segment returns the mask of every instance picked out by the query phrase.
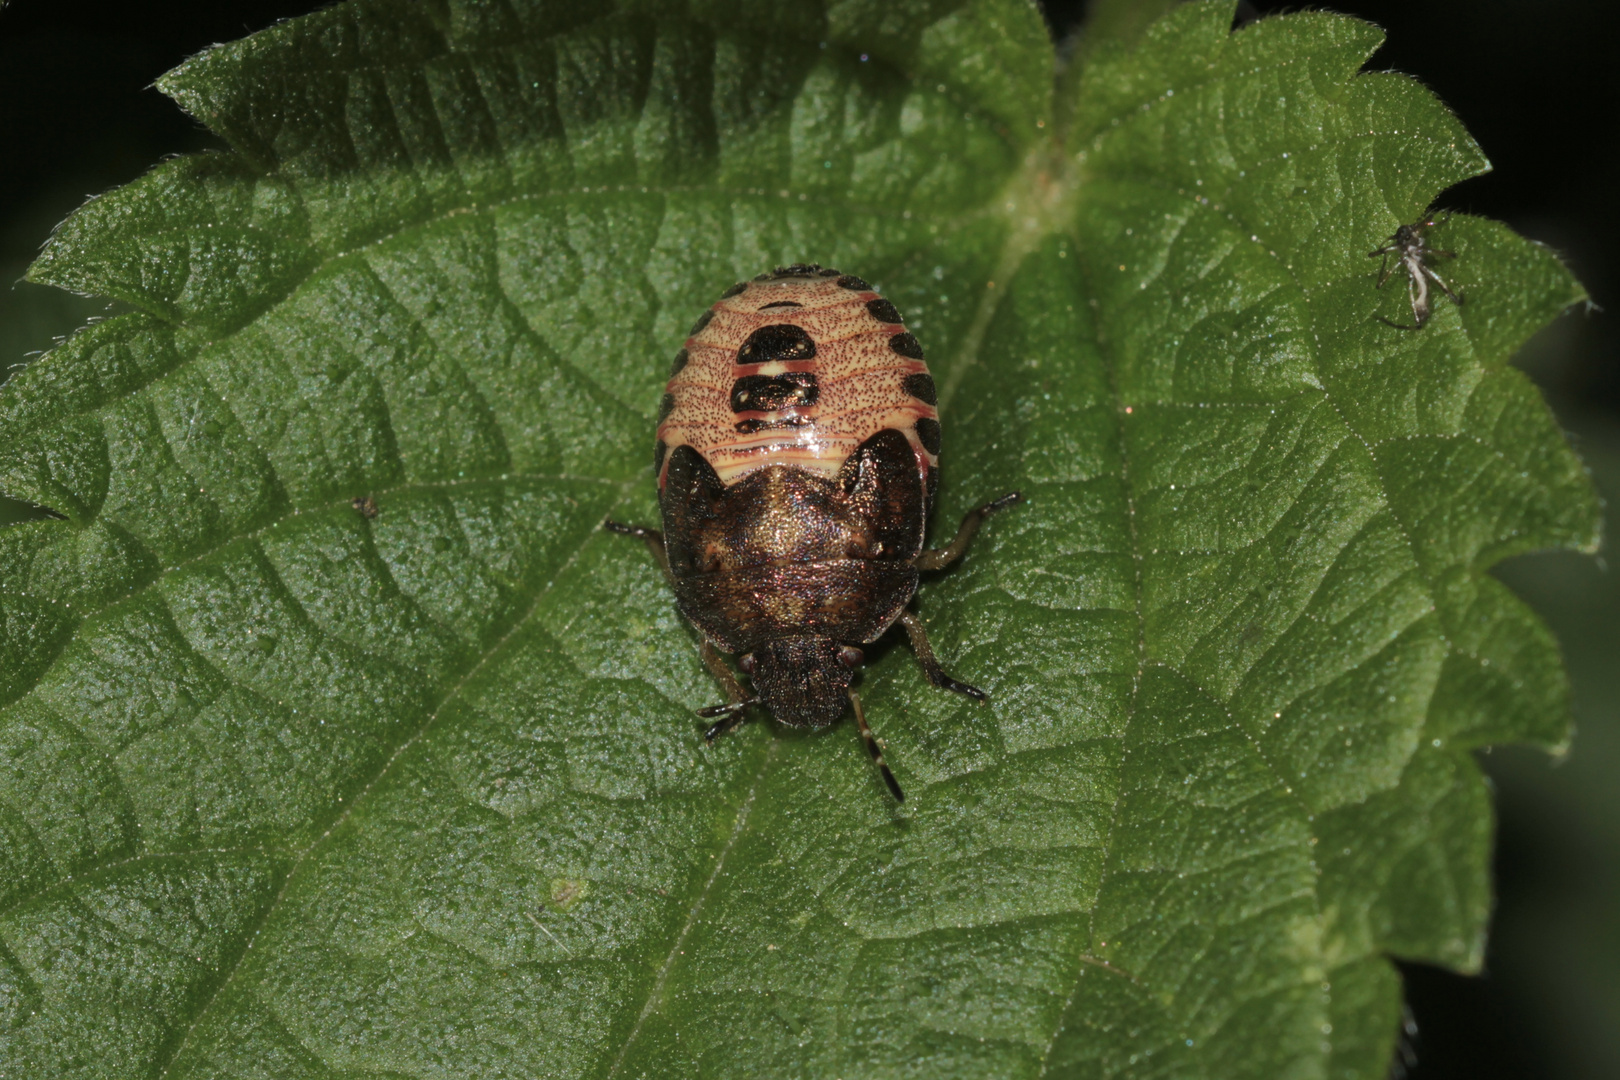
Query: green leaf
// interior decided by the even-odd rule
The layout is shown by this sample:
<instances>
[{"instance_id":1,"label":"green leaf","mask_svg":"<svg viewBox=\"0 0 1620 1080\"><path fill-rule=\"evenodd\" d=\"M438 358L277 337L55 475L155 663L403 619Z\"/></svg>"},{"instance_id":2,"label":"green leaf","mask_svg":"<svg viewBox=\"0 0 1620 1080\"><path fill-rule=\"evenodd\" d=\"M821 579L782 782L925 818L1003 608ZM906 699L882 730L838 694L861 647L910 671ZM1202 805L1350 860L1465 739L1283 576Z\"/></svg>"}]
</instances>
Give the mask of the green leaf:
<instances>
[{"instance_id":1,"label":"green leaf","mask_svg":"<svg viewBox=\"0 0 1620 1080\"><path fill-rule=\"evenodd\" d=\"M353 0L197 56L159 85L234 149L169 161L62 225L29 278L127 301L135 310L89 327L0 388L0 490L63 516L0 530L0 1074L35 1077L390 1076L1384 1076L1399 1008L1391 954L1477 969L1488 908L1489 798L1469 751L1497 740L1563 744L1568 696L1554 641L1486 568L1520 550L1598 544L1596 496L1537 394L1506 360L1529 335L1584 295L1553 255L1492 222L1458 216L1433 232L1465 305L1442 303L1423 332L1394 331L1407 300L1365 254L1485 161L1455 118L1407 77L1357 73L1380 35L1338 15L1294 14L1230 32L1231 3L1191 3L1060 73L1036 9L1020 0L582 5L526 0ZM809 258L862 274L897 303L934 358L947 441L939 533L980 500L1020 488L1030 502L990 523L963 565L925 584L919 605L948 668L991 692L988 709L929 689L903 646L880 651L864 676L869 713L911 798L891 804L847 723L815 735L755 723L706 750L692 710L718 698L645 550L599 530L602 516L654 519L648 452L663 372L691 320L737 277Z\"/></svg>"},{"instance_id":2,"label":"green leaf","mask_svg":"<svg viewBox=\"0 0 1620 1080\"><path fill-rule=\"evenodd\" d=\"M1177 6L1182 0L1095 0L1087 6L1085 23L1076 32L1080 47L1090 53L1097 49L1135 45L1148 28ZM1085 60L1089 61L1094 58L1088 55Z\"/></svg>"}]
</instances>

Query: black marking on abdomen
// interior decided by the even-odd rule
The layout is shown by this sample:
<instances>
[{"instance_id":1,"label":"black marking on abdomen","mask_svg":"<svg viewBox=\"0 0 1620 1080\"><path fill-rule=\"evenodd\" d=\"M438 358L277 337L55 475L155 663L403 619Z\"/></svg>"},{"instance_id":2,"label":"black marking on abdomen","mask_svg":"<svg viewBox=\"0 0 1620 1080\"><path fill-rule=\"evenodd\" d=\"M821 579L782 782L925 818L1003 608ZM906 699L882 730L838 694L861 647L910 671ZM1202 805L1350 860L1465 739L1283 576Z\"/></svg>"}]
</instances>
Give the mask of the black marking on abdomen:
<instances>
[{"instance_id":1,"label":"black marking on abdomen","mask_svg":"<svg viewBox=\"0 0 1620 1080\"><path fill-rule=\"evenodd\" d=\"M655 448L654 465L654 470L655 478L661 470L668 448L666 443L661 439L656 442Z\"/></svg>"},{"instance_id":2,"label":"black marking on abdomen","mask_svg":"<svg viewBox=\"0 0 1620 1080\"><path fill-rule=\"evenodd\" d=\"M924 417L916 421L915 428L920 442L929 453L937 457L941 448L941 427L936 419Z\"/></svg>"},{"instance_id":3,"label":"black marking on abdomen","mask_svg":"<svg viewBox=\"0 0 1620 1080\"><path fill-rule=\"evenodd\" d=\"M755 411L768 412L788 407L807 407L816 404L819 392L817 377L813 372L787 372L777 375L752 375L738 378L731 389L730 406L733 412Z\"/></svg>"},{"instance_id":4,"label":"black marking on abdomen","mask_svg":"<svg viewBox=\"0 0 1620 1080\"><path fill-rule=\"evenodd\" d=\"M681 348L674 358L671 368L670 373L671 378L680 373L687 365L689 361L689 351L685 348Z\"/></svg>"},{"instance_id":5,"label":"black marking on abdomen","mask_svg":"<svg viewBox=\"0 0 1620 1080\"><path fill-rule=\"evenodd\" d=\"M839 270L824 268L819 264L813 263L796 263L784 266L777 266L772 270L757 275L754 280L759 281L767 281L795 277L838 276Z\"/></svg>"},{"instance_id":6,"label":"black marking on abdomen","mask_svg":"<svg viewBox=\"0 0 1620 1080\"><path fill-rule=\"evenodd\" d=\"M689 331L688 337L694 337L706 328L715 315L714 309L710 308L700 316Z\"/></svg>"},{"instance_id":7,"label":"black marking on abdomen","mask_svg":"<svg viewBox=\"0 0 1620 1080\"><path fill-rule=\"evenodd\" d=\"M866 306L869 313L878 321L888 324L900 324L905 321L891 301L880 297L869 302Z\"/></svg>"},{"instance_id":8,"label":"black marking on abdomen","mask_svg":"<svg viewBox=\"0 0 1620 1080\"><path fill-rule=\"evenodd\" d=\"M762 327L750 334L738 351L736 363L740 365L811 359L816 356L816 346L809 334L801 327L791 324L773 324Z\"/></svg>"},{"instance_id":9,"label":"black marking on abdomen","mask_svg":"<svg viewBox=\"0 0 1620 1080\"><path fill-rule=\"evenodd\" d=\"M892 336L889 340L889 344L892 350L902 356L917 360L924 360L925 356L921 346L917 339L910 332L902 332Z\"/></svg>"},{"instance_id":10,"label":"black marking on abdomen","mask_svg":"<svg viewBox=\"0 0 1620 1080\"><path fill-rule=\"evenodd\" d=\"M936 385L931 375L924 373L917 373L906 376L902 385L905 392L912 397L931 406L937 405L937 392Z\"/></svg>"},{"instance_id":11,"label":"black marking on abdomen","mask_svg":"<svg viewBox=\"0 0 1620 1080\"><path fill-rule=\"evenodd\" d=\"M843 288L854 291L868 291L870 287L868 283L856 275L842 275L835 284Z\"/></svg>"},{"instance_id":12,"label":"black marking on abdomen","mask_svg":"<svg viewBox=\"0 0 1620 1080\"><path fill-rule=\"evenodd\" d=\"M755 418L739 421L733 426L739 434L746 435L769 429L794 428L807 426L815 422L809 417L798 415L792 415L784 417L767 419Z\"/></svg>"},{"instance_id":13,"label":"black marking on abdomen","mask_svg":"<svg viewBox=\"0 0 1620 1080\"><path fill-rule=\"evenodd\" d=\"M801 303L788 300L769 303L756 310L763 311L772 309L791 308L799 308L803 306Z\"/></svg>"},{"instance_id":14,"label":"black marking on abdomen","mask_svg":"<svg viewBox=\"0 0 1620 1080\"><path fill-rule=\"evenodd\" d=\"M661 399L658 415L658 421L660 424L667 419L672 412L676 403L673 394L665 393Z\"/></svg>"}]
</instances>

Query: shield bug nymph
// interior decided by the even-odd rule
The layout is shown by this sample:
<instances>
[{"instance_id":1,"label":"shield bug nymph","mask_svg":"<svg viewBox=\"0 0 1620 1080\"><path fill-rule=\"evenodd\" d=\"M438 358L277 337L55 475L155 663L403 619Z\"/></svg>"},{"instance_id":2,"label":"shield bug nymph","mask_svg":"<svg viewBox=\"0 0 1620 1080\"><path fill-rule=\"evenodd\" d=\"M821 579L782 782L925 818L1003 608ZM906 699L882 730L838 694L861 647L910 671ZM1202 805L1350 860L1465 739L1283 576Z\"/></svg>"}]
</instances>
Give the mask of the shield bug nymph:
<instances>
[{"instance_id":1,"label":"shield bug nymph","mask_svg":"<svg viewBox=\"0 0 1620 1080\"><path fill-rule=\"evenodd\" d=\"M1464 299L1451 289L1427 262L1432 257L1455 258L1455 252L1428 247L1426 231L1449 219L1449 213L1444 219L1431 215L1410 225L1400 225L1384 246L1369 253L1369 257L1383 257L1383 261L1376 287L1380 289L1397 269L1405 269L1408 278L1409 296L1415 324L1409 325L1396 323L1381 315L1377 316L1379 320L1397 329L1416 330L1423 328L1430 319L1433 309L1430 282L1436 285L1454 304L1461 305Z\"/></svg>"},{"instance_id":2,"label":"shield bug nymph","mask_svg":"<svg viewBox=\"0 0 1620 1080\"><path fill-rule=\"evenodd\" d=\"M868 645L900 622L929 683L984 702L985 693L946 674L935 657L920 619L908 609L922 571L941 569L960 557L986 517L1021 500L1010 493L969 512L947 547L923 550L925 525L936 495L940 432L936 389L921 348L893 304L859 278L813 264L794 264L737 284L697 320L677 355L661 402L654 457L663 531L607 522L608 530L644 539L664 569L681 612L699 631L701 656L729 700L699 713L716 721L704 735L709 742L742 722L750 705L763 704L781 724L826 728L852 706L864 743L896 800L905 798L867 724L853 681ZM745 691L719 652L734 654L753 691Z\"/></svg>"}]
</instances>

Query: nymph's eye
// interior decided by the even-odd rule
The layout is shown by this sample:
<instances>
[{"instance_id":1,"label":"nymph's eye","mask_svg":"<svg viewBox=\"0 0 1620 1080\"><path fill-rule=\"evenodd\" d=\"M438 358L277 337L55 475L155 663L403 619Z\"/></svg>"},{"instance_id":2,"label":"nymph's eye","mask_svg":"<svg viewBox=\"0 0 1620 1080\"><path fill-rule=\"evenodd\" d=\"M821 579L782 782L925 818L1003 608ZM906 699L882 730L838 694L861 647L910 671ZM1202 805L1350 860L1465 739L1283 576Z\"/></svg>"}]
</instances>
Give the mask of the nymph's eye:
<instances>
[{"instance_id":1,"label":"nymph's eye","mask_svg":"<svg viewBox=\"0 0 1620 1080\"><path fill-rule=\"evenodd\" d=\"M860 665L864 660L864 653L860 649L850 646L842 646L837 653L838 660L845 666L852 669Z\"/></svg>"},{"instance_id":2,"label":"nymph's eye","mask_svg":"<svg viewBox=\"0 0 1620 1080\"><path fill-rule=\"evenodd\" d=\"M746 674L750 675L754 673L757 667L757 660L753 654L749 653L740 657L738 663L741 670Z\"/></svg>"}]
</instances>

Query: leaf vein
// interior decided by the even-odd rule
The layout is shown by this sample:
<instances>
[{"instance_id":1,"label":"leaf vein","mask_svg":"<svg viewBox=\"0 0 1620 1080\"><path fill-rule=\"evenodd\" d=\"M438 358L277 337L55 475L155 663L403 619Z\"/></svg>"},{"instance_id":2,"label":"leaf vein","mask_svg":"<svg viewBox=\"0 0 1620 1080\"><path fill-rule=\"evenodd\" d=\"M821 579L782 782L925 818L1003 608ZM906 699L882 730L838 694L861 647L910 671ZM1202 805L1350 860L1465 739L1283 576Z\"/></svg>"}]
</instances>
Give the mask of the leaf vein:
<instances>
[{"instance_id":1,"label":"leaf vein","mask_svg":"<svg viewBox=\"0 0 1620 1080\"><path fill-rule=\"evenodd\" d=\"M1143 555L1137 529L1135 491L1130 469L1130 455L1125 419L1125 404L1119 383L1116 359L1112 357L1107 342L1094 321L1092 327L1093 343L1104 362L1109 395L1112 399L1116 449L1119 456L1120 489L1124 499L1132 568L1136 663L1128 699L1125 705L1125 724L1121 734L1115 797L1102 843L1104 855L1092 906L1087 916L1087 945L1081 956L1088 955L1092 943L1096 941L1096 912L1109 879L1126 786L1125 768L1130 752L1130 731L1136 719L1141 691L1141 683L1147 661L1145 604L1143 578ZM1038 1079L1047 1075L1052 1053L1068 1022L1068 1016L1078 995L1085 963L1082 958L1077 963L1072 986L1039 1059ZM1092 295L1097 293L1082 261L1082 274Z\"/></svg>"},{"instance_id":2,"label":"leaf vein","mask_svg":"<svg viewBox=\"0 0 1620 1080\"><path fill-rule=\"evenodd\" d=\"M219 982L214 992L198 1011L158 1074L160 1080L167 1077L198 1027L226 988L235 981L251 948L251 938L278 912L292 882L314 859L316 851L341 828L389 772L402 755L433 727L448 705L457 699L468 684L505 646L533 616L553 585L549 583L538 591L527 612L520 618L478 658L449 690L419 726L395 747L376 774L347 802L343 811L318 838L295 857L275 896L251 929L249 946L240 952L226 977ZM580 540L553 581L565 575L567 569L584 551L599 530L594 525Z\"/></svg>"},{"instance_id":3,"label":"leaf vein","mask_svg":"<svg viewBox=\"0 0 1620 1080\"><path fill-rule=\"evenodd\" d=\"M750 785L748 793L739 807L736 822L729 837L716 857L714 868L700 891L658 971L643 1007L623 1045L616 1056L607 1074L609 1080L618 1074L649 1016L660 1005L663 988L680 952L680 947L696 923L708 896L726 864L727 858L744 832L753 806L765 778L779 751L780 739L772 738L767 746L760 765Z\"/></svg>"}]
</instances>

